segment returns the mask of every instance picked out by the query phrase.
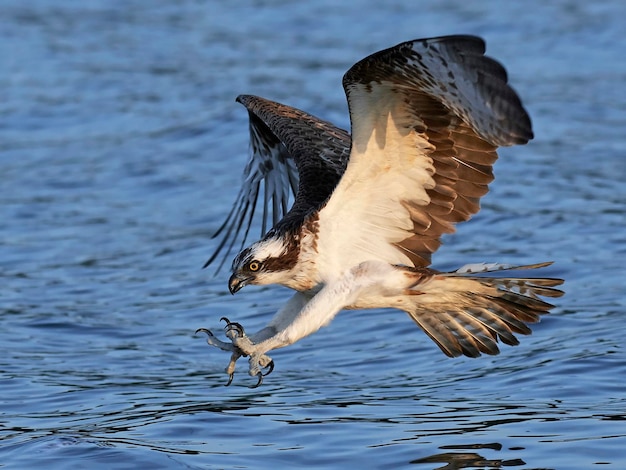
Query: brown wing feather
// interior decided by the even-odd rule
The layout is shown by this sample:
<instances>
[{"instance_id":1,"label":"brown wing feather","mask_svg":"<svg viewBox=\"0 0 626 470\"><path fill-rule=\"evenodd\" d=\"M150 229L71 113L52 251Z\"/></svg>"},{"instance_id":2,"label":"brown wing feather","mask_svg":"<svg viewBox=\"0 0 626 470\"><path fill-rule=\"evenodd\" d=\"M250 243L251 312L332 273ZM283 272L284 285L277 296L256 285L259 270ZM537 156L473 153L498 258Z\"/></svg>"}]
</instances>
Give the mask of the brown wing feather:
<instances>
[{"instance_id":1,"label":"brown wing feather","mask_svg":"<svg viewBox=\"0 0 626 470\"><path fill-rule=\"evenodd\" d=\"M383 208L373 207L372 219L365 222L369 231L361 233L360 246L364 257L376 253L392 262L425 266L430 264L431 255L440 245L440 235L455 231L454 224L468 219L479 210L479 202L493 179L492 166L497 158L496 150L499 145L525 144L532 136L530 120L517 95L507 83L506 71L497 61L484 56L485 44L480 38L468 36L450 36L406 42L371 55L357 63L345 74L343 82L349 102L354 142L347 132L300 110L258 97L243 95L236 99L250 111L251 124L264 134L260 153L271 153L271 147L280 150L282 159L293 158L300 176L294 205L279 224L284 229L299 227L305 216L335 199L332 209L325 209L329 219L343 222L342 229L351 230L364 208L350 202L371 188L385 195L392 179L377 187L372 174L386 172L388 166L399 177L410 171L415 190ZM348 254L346 261L357 262L362 256L331 240L328 247L341 255ZM392 205L405 208L414 230L393 226L400 216ZM244 224L245 210L228 223L227 239L233 225L238 230ZM399 248L402 254L400 259L384 250L385 241ZM366 153L371 133L375 133L374 143L382 153ZM387 136L391 139L390 147L398 146L394 156L384 154ZM351 179L344 183L348 158L353 169ZM340 181L343 186L338 197L332 198ZM374 240L384 232L393 239ZM395 126L397 134L389 133L386 125ZM354 161L355 150L364 157ZM249 200L251 196L244 194L243 201Z\"/></svg>"},{"instance_id":2,"label":"brown wing feather","mask_svg":"<svg viewBox=\"0 0 626 470\"><path fill-rule=\"evenodd\" d=\"M449 111L440 103L425 95L420 95L417 99L413 99L411 105L431 113L433 118L421 111L420 115L425 125L423 132L435 149L427 155L432 159L435 171L432 177L435 183L434 187L426 190L431 202L425 205L406 203L415 226L414 235L397 244L411 259L415 266L425 266L430 264L431 254L439 248L441 234L455 232L454 224L467 220L480 209L479 199L488 192L488 184L493 181L493 164L497 159L496 147L478 136L470 127Z\"/></svg>"},{"instance_id":3,"label":"brown wing feather","mask_svg":"<svg viewBox=\"0 0 626 470\"><path fill-rule=\"evenodd\" d=\"M236 100L244 105L253 116L262 121L265 125L285 147L288 153L294 160L298 169L299 183L294 204L283 220L283 224L299 225L306 214L318 208L328 199L343 173L348 162L350 147L350 136L346 131L318 118L298 109L260 97L249 95L241 95Z\"/></svg>"},{"instance_id":4,"label":"brown wing feather","mask_svg":"<svg viewBox=\"0 0 626 470\"><path fill-rule=\"evenodd\" d=\"M364 93L374 94L376 87L390 89L403 109L396 114L406 123L412 121L412 131L424 138L432 147L424 151L424 156L432 161L434 187L425 189L430 201L403 201L414 224L414 230L407 238L394 244L417 266L430 265L431 255L440 245L440 235L455 231L454 224L467 220L478 211L480 198L488 192L488 186L494 178L492 166L498 158L496 151L498 146L526 143L532 136L530 120L517 95L508 85L506 71L498 62L484 55L485 48L483 41L475 37L458 36L408 42L374 54L353 66L343 79L349 101L360 100Z\"/></svg>"},{"instance_id":5,"label":"brown wing feather","mask_svg":"<svg viewBox=\"0 0 626 470\"><path fill-rule=\"evenodd\" d=\"M221 241L204 266L211 265L222 252L226 255L218 266L219 270L240 237L242 249L256 213L259 196L263 192L262 235L266 233L268 222L272 221L272 227L282 226L288 228L299 227L304 217L326 201L345 170L350 150L350 136L346 131L295 108L252 95L240 95L236 100L246 107L249 113L251 153L250 158L245 168L243 185L231 211L222 225L214 234L213 238L221 236ZM293 206L288 208L291 191L296 197Z\"/></svg>"}]
</instances>

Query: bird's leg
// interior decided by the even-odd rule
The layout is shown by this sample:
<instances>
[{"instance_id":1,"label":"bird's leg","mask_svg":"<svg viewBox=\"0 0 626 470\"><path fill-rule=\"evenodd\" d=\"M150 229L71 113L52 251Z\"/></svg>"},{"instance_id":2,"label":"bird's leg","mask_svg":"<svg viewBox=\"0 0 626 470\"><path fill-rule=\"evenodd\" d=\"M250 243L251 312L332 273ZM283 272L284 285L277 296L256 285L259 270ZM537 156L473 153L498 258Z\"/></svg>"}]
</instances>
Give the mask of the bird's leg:
<instances>
[{"instance_id":1,"label":"bird's leg","mask_svg":"<svg viewBox=\"0 0 626 470\"><path fill-rule=\"evenodd\" d=\"M272 359L263 354L259 354L251 355L245 352L240 348L234 344L235 340L245 338L249 340L245 333L244 328L238 322L232 322L223 316L222 320L226 321L225 332L226 336L231 340L231 343L224 342L216 338L214 334L209 330L205 328L199 328L196 332L204 332L207 336L207 344L232 353L226 372L230 376L226 386L230 385L234 377L236 362L240 357L250 355L250 374L258 377L258 382L254 387L259 386L262 382L262 378L272 372L274 365ZM270 369L264 373L260 371L266 368ZM242 345L247 343L243 340Z\"/></svg>"},{"instance_id":2,"label":"bird's leg","mask_svg":"<svg viewBox=\"0 0 626 470\"><path fill-rule=\"evenodd\" d=\"M279 310L266 327L251 336L247 336L242 326L227 320L226 333L233 344L223 347L224 343L209 337L208 343L225 350L233 350L240 355L249 357L249 375L259 377L256 386L261 385L263 376L261 369L268 368L270 373L273 368L273 360L265 354L271 350L287 346L315 332L330 322L342 308L353 304L364 291L374 286L384 290L388 282L390 287L408 280L402 271L386 263L375 261L368 261L355 266L332 283L324 285L317 293L307 292L298 292Z\"/></svg>"},{"instance_id":3,"label":"bird's leg","mask_svg":"<svg viewBox=\"0 0 626 470\"><path fill-rule=\"evenodd\" d=\"M262 378L272 372L274 365L273 360L263 352L259 352L255 345L276 335L286 325L290 324L301 309L310 299L312 294L307 294L298 292L281 308L267 326L254 334L247 336L243 327L240 323L230 321L226 318L221 318L227 322L225 328L226 336L230 339L231 343L224 342L216 338L212 332L205 328L200 328L196 332L203 332L207 334L207 344L232 353L231 358L226 371L229 375L228 386L232 381L236 361L243 356L249 356L249 374L258 378L256 386L262 384ZM267 369L265 373L261 371Z\"/></svg>"},{"instance_id":4,"label":"bird's leg","mask_svg":"<svg viewBox=\"0 0 626 470\"><path fill-rule=\"evenodd\" d=\"M232 370L234 373L234 362L241 356L249 356L249 375L258 377L258 383L252 387L258 387L263 382L263 377L270 374L274 368L273 360L268 356L262 353L258 353L254 351L254 344L246 334L242 325L236 322L232 322L223 316L221 320L226 321L225 331L227 337L231 340L239 356L233 360L232 356L227 372L231 373L230 370L232 364ZM261 369L270 369L264 374Z\"/></svg>"},{"instance_id":5,"label":"bird's leg","mask_svg":"<svg viewBox=\"0 0 626 470\"><path fill-rule=\"evenodd\" d=\"M261 357L271 350L290 345L328 325L339 312L347 306L353 305L364 292L374 296L384 296L388 292L396 292L399 285L406 285L414 280L406 276L404 270L380 261L366 261L355 266L333 281L324 285L317 293L309 292L297 292L270 322L267 327L251 337L238 337L233 340L234 345L250 357L250 374L255 375L258 371L255 357Z\"/></svg>"},{"instance_id":6,"label":"bird's leg","mask_svg":"<svg viewBox=\"0 0 626 470\"><path fill-rule=\"evenodd\" d=\"M205 328L199 328L196 333L200 332L204 332L207 336L207 344L218 348L225 351L230 351L232 354L228 365L225 370L229 377L228 382L224 385L229 386L232 382L234 375L236 361L242 356L241 352L237 350L235 346L231 343L227 343L217 339L213 333L209 330Z\"/></svg>"},{"instance_id":7,"label":"bird's leg","mask_svg":"<svg viewBox=\"0 0 626 470\"><path fill-rule=\"evenodd\" d=\"M207 334L207 344L222 350L226 351L235 352L236 350L235 346L231 343L227 343L220 340L216 338L214 334L208 329L204 328L198 328L195 333L203 332L203 333Z\"/></svg>"},{"instance_id":8,"label":"bird's leg","mask_svg":"<svg viewBox=\"0 0 626 470\"><path fill-rule=\"evenodd\" d=\"M236 362L241 356L242 355L238 352L234 352L231 354L231 358L227 367L225 370L229 377L229 378L225 386L229 386L232 382L233 381L236 364Z\"/></svg>"}]
</instances>

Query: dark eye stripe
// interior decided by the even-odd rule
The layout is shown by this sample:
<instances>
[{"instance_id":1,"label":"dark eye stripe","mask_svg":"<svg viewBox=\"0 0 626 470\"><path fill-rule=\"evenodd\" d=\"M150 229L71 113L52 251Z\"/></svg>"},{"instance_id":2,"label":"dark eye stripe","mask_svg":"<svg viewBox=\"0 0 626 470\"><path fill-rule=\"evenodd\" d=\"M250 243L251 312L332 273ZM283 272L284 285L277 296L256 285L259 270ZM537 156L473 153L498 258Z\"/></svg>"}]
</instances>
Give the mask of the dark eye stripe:
<instances>
[{"instance_id":1,"label":"dark eye stripe","mask_svg":"<svg viewBox=\"0 0 626 470\"><path fill-rule=\"evenodd\" d=\"M294 267L297 262L298 256L298 251L287 251L284 255L280 257L276 257L268 258L263 264L264 270L274 272L285 271L290 269Z\"/></svg>"}]
</instances>

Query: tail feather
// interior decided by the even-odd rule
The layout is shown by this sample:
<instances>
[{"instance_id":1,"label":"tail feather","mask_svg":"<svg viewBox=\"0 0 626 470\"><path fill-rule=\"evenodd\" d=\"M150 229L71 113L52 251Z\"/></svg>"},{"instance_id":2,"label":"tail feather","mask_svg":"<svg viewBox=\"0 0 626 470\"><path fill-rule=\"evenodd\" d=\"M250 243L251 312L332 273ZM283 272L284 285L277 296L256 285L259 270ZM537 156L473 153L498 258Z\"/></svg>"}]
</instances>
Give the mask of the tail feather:
<instances>
[{"instance_id":1,"label":"tail feather","mask_svg":"<svg viewBox=\"0 0 626 470\"><path fill-rule=\"evenodd\" d=\"M530 329L525 323L535 323L539 321L539 317L534 310L527 309L519 303L507 302L499 298L491 298L487 297L479 300L484 304L486 309L494 315L506 322L514 333L527 335L531 333Z\"/></svg>"},{"instance_id":2,"label":"tail feather","mask_svg":"<svg viewBox=\"0 0 626 470\"><path fill-rule=\"evenodd\" d=\"M498 341L508 345L516 345L520 343L514 334L529 335L531 331L527 324L537 323L541 316L548 313L555 306L539 298L544 297L554 298L562 296L564 291L554 288L564 282L560 279L544 278L484 277L478 274L504 270L541 268L552 263L539 263L539 264L515 267L506 265L471 265L473 269L462 268L452 273L436 273L427 281L413 287L420 295L413 295L415 309L406 311L411 317L441 349L447 355L453 357L464 355L477 358L481 353L494 355L499 353Z\"/></svg>"},{"instance_id":3,"label":"tail feather","mask_svg":"<svg viewBox=\"0 0 626 470\"><path fill-rule=\"evenodd\" d=\"M563 283L562 279L545 278L541 279L529 278L475 278L480 280L484 285L497 287L510 292L537 299L541 296L546 297L560 297L563 292L553 287Z\"/></svg>"},{"instance_id":4,"label":"tail feather","mask_svg":"<svg viewBox=\"0 0 626 470\"><path fill-rule=\"evenodd\" d=\"M455 331L449 329L444 322L438 320L431 317L425 317L421 318L413 317L418 324L426 333L441 349L447 356L456 357L464 353L462 342L464 342L467 335L463 335L459 338ZM467 355L471 355L468 350Z\"/></svg>"},{"instance_id":5,"label":"tail feather","mask_svg":"<svg viewBox=\"0 0 626 470\"><path fill-rule=\"evenodd\" d=\"M508 313L506 310L497 308L493 304L487 305L481 305L479 300L476 307L471 307L467 309L467 313L479 319L488 327L493 329L499 338L506 344L517 345L518 342L513 333L521 334L525 335L530 334L530 330L525 323L519 320L514 316Z\"/></svg>"},{"instance_id":6,"label":"tail feather","mask_svg":"<svg viewBox=\"0 0 626 470\"><path fill-rule=\"evenodd\" d=\"M490 328L479 320L464 312L462 312L455 320L455 335L458 339L461 346L461 350L457 351L457 355L464 354L473 357L479 357L481 353L490 354L497 354L497 348L495 345L495 340L497 332ZM469 335L464 335L465 331L469 332ZM464 336L464 341L459 340Z\"/></svg>"}]
</instances>

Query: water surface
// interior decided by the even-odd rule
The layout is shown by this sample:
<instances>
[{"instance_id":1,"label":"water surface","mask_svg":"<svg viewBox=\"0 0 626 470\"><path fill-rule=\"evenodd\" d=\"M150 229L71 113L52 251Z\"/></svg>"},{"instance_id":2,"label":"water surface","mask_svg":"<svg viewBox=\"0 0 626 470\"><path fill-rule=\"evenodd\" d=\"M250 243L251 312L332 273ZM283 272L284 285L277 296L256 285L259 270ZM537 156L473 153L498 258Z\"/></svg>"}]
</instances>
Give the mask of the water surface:
<instances>
[{"instance_id":1,"label":"water surface","mask_svg":"<svg viewBox=\"0 0 626 470\"><path fill-rule=\"evenodd\" d=\"M359 1L339 5L327 0L312 3L167 1L4 1L0 6L0 90L0 221L0 461L8 468L283 468L301 466L333 468L490 468L559 469L626 468L626 356L624 350L626 211L626 102L623 24L626 8L620 0L539 2ZM210 236L225 216L236 193L247 154L247 112L233 100L240 93L255 93L305 109L346 128L349 124L340 78L350 65L370 53L408 39L452 33L480 34L487 40L489 53L504 62L532 117L536 138L529 146L502 150L495 181L480 213L451 237L434 257L435 266L446 269L481 260L521 263L556 260L544 274L567 278L565 298L521 345L492 358L448 360L404 314L392 311L344 312L327 328L293 346L273 353L277 368L260 389L247 389L253 379L240 372L231 388L224 388L227 355L208 347L193 331L200 326L218 329L221 315L236 319L252 330L262 326L290 294L283 288L247 288L235 297L228 295L225 272L216 277L200 268L216 245Z\"/></svg>"}]
</instances>

